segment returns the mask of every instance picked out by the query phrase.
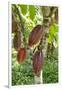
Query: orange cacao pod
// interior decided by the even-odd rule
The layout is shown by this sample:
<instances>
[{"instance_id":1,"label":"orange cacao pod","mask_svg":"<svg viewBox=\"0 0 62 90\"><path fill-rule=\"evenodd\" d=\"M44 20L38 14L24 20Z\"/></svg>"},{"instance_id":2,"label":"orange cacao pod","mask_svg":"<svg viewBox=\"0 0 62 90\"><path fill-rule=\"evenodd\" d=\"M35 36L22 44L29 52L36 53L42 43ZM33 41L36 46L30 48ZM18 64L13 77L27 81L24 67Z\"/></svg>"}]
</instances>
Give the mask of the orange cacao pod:
<instances>
[{"instance_id":1,"label":"orange cacao pod","mask_svg":"<svg viewBox=\"0 0 62 90\"><path fill-rule=\"evenodd\" d=\"M42 51L38 51L34 54L33 59L33 70L35 75L38 76L39 76L42 68L44 59Z\"/></svg>"},{"instance_id":2,"label":"orange cacao pod","mask_svg":"<svg viewBox=\"0 0 62 90\"><path fill-rule=\"evenodd\" d=\"M18 50L17 59L19 63L19 64L23 63L26 57L26 49L25 48L21 48Z\"/></svg>"},{"instance_id":3,"label":"orange cacao pod","mask_svg":"<svg viewBox=\"0 0 62 90\"><path fill-rule=\"evenodd\" d=\"M33 28L32 32L30 34L28 44L29 42L29 46L33 46L33 45L38 43L42 36L43 28L43 26L39 25L37 25L37 26Z\"/></svg>"},{"instance_id":4,"label":"orange cacao pod","mask_svg":"<svg viewBox=\"0 0 62 90\"><path fill-rule=\"evenodd\" d=\"M21 45L21 32L19 31L17 31L14 37L13 41L13 45L15 49L15 50L19 50L19 49Z\"/></svg>"}]
</instances>

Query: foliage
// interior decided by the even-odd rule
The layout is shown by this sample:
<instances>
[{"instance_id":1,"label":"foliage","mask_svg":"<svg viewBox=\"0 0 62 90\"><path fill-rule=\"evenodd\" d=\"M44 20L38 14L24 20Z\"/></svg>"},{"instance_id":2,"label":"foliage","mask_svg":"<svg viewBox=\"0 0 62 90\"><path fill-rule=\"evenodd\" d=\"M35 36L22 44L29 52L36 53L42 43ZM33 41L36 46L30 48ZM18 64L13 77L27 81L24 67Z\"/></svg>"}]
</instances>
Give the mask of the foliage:
<instances>
[{"instance_id":1,"label":"foliage","mask_svg":"<svg viewBox=\"0 0 62 90\"><path fill-rule=\"evenodd\" d=\"M54 47L57 47L58 45L58 25L54 23L50 26L50 28L48 40L49 43L53 43Z\"/></svg>"},{"instance_id":2,"label":"foliage","mask_svg":"<svg viewBox=\"0 0 62 90\"><path fill-rule=\"evenodd\" d=\"M13 49L12 60L12 85L19 85L28 84L26 85L30 84L34 84L34 77L32 67L31 58L28 58L32 56L28 56L23 64L19 64L17 61L17 57L16 52L15 54Z\"/></svg>"},{"instance_id":3,"label":"foliage","mask_svg":"<svg viewBox=\"0 0 62 90\"><path fill-rule=\"evenodd\" d=\"M53 54L49 55L49 58L46 58L44 62L43 73L43 83L57 83L58 81L58 57L57 48L55 49Z\"/></svg>"}]
</instances>

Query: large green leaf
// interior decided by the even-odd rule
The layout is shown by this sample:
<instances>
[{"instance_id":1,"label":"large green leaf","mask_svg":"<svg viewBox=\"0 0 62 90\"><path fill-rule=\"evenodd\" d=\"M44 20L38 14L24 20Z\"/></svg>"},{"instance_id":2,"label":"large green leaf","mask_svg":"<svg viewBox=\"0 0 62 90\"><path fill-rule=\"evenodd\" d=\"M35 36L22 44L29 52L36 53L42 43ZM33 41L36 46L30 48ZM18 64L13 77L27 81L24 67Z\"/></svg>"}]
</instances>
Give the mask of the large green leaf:
<instances>
[{"instance_id":1,"label":"large green leaf","mask_svg":"<svg viewBox=\"0 0 62 90\"><path fill-rule=\"evenodd\" d=\"M58 39L57 41L58 37L58 25L54 23L50 26L50 28L48 40L49 43L54 43L55 41L57 45Z\"/></svg>"},{"instance_id":2,"label":"large green leaf","mask_svg":"<svg viewBox=\"0 0 62 90\"><path fill-rule=\"evenodd\" d=\"M31 5L29 7L29 14L31 19L33 20L35 16L36 12L35 11L35 6Z\"/></svg>"},{"instance_id":3,"label":"large green leaf","mask_svg":"<svg viewBox=\"0 0 62 90\"><path fill-rule=\"evenodd\" d=\"M57 24L53 23L50 27L50 33L51 35L55 35L56 33L57 31L58 33L58 28Z\"/></svg>"},{"instance_id":4,"label":"large green leaf","mask_svg":"<svg viewBox=\"0 0 62 90\"><path fill-rule=\"evenodd\" d=\"M27 13L27 5L20 5L23 16L24 15Z\"/></svg>"}]
</instances>

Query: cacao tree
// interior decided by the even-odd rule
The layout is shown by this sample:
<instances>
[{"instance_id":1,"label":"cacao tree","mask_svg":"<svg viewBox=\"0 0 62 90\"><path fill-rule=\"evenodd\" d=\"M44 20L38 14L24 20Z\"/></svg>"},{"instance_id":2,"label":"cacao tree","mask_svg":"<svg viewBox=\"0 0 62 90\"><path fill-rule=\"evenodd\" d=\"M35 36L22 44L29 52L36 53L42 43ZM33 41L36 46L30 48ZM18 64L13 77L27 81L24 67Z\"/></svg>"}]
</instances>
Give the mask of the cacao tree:
<instances>
[{"instance_id":1,"label":"cacao tree","mask_svg":"<svg viewBox=\"0 0 62 90\"><path fill-rule=\"evenodd\" d=\"M50 55L46 53L49 52L53 51L54 50L49 49L49 47L54 46L54 48L57 48L58 46L58 18L57 14L58 16L58 11L57 7L39 6L28 5L24 5L16 4L18 5L13 4L12 7L12 12L14 16L13 15L12 20L13 20L14 17L14 21L12 21L12 29L12 34L14 33L13 45L15 50L16 50L17 54L16 56L17 60L16 59L18 66L19 64L21 69L22 65L24 65L25 62L30 62L29 65L30 67L31 65L31 70L33 77L31 77L35 79L34 83L40 84L38 83L43 83L42 79L41 81L42 75L44 64L44 60L45 62L46 55ZM28 72L29 67L27 70ZM48 52L48 49L50 50ZM13 22L16 21L18 22ZM28 58L29 56L29 60Z\"/></svg>"}]
</instances>

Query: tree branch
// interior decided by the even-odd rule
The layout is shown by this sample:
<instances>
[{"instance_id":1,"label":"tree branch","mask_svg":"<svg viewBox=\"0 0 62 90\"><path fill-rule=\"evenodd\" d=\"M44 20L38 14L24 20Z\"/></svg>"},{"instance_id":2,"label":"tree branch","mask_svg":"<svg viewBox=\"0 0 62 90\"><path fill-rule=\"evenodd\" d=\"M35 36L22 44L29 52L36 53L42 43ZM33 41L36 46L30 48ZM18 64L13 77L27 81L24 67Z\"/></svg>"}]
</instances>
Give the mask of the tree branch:
<instances>
[{"instance_id":1,"label":"tree branch","mask_svg":"<svg viewBox=\"0 0 62 90\"><path fill-rule=\"evenodd\" d=\"M26 48L27 48L27 45L26 40L24 35L25 27L24 29L24 24L22 18L20 11L20 10L14 3L14 6L16 10L20 20L21 26L22 29L21 29L23 36L23 41Z\"/></svg>"}]
</instances>

